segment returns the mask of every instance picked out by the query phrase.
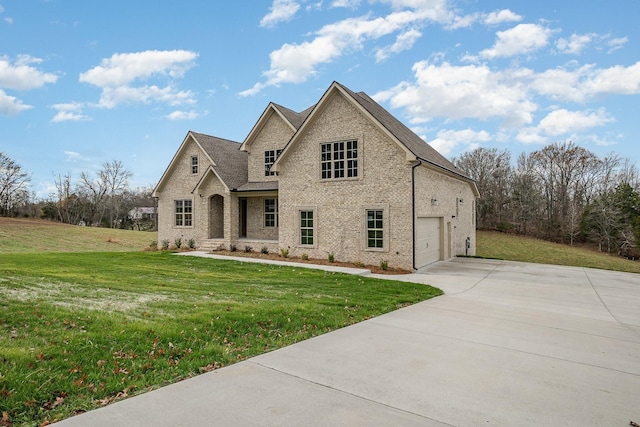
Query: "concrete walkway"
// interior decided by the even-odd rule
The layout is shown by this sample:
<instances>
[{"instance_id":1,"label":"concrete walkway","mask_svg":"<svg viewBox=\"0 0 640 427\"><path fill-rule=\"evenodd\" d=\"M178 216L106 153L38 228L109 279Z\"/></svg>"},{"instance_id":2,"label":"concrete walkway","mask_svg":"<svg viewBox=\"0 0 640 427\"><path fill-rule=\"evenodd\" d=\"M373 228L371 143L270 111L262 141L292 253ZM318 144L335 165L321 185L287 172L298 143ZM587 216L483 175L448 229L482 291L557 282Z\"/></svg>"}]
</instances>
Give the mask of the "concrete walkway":
<instances>
[{"instance_id":1,"label":"concrete walkway","mask_svg":"<svg viewBox=\"0 0 640 427\"><path fill-rule=\"evenodd\" d=\"M457 259L432 265L424 273L392 277L401 280L432 284L446 291L445 295L209 373L60 422L61 426L461 426L628 426L631 420L640 423L640 275L579 268L472 259Z\"/></svg>"}]
</instances>

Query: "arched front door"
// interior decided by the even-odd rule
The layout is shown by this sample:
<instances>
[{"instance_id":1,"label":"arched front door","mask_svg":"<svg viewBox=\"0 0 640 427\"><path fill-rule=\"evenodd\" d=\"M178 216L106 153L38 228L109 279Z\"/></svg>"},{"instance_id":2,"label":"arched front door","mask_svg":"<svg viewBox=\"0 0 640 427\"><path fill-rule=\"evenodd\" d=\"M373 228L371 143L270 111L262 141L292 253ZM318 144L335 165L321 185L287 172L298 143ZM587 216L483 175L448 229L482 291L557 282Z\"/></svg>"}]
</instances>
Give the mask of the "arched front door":
<instances>
[{"instance_id":1,"label":"arched front door","mask_svg":"<svg viewBox=\"0 0 640 427\"><path fill-rule=\"evenodd\" d=\"M209 204L209 238L214 239L220 238L220 239L224 238L224 199L222 195L217 194L210 197Z\"/></svg>"}]
</instances>

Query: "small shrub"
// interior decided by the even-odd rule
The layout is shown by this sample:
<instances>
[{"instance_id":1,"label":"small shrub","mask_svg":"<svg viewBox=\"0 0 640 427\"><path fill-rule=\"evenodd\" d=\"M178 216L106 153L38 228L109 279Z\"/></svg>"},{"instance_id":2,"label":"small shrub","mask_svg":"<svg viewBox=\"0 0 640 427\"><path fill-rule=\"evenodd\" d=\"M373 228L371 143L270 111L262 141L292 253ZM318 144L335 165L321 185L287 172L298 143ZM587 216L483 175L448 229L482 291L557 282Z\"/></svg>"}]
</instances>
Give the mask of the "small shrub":
<instances>
[{"instance_id":1,"label":"small shrub","mask_svg":"<svg viewBox=\"0 0 640 427\"><path fill-rule=\"evenodd\" d=\"M309 258L308 254L306 253L302 253L301 255L301 259L304 260L308 260Z\"/></svg>"},{"instance_id":2,"label":"small shrub","mask_svg":"<svg viewBox=\"0 0 640 427\"><path fill-rule=\"evenodd\" d=\"M174 241L175 247L178 249L180 249L182 245L182 239L180 238L176 238Z\"/></svg>"},{"instance_id":3,"label":"small shrub","mask_svg":"<svg viewBox=\"0 0 640 427\"><path fill-rule=\"evenodd\" d=\"M384 260L381 260L380 263L380 268L385 271L388 269L388 261Z\"/></svg>"},{"instance_id":4,"label":"small shrub","mask_svg":"<svg viewBox=\"0 0 640 427\"><path fill-rule=\"evenodd\" d=\"M194 249L195 247L195 240L192 238L190 238L187 243L187 244L190 249Z\"/></svg>"},{"instance_id":5,"label":"small shrub","mask_svg":"<svg viewBox=\"0 0 640 427\"><path fill-rule=\"evenodd\" d=\"M230 251L233 252L237 251L237 246L233 244L231 244L230 247Z\"/></svg>"},{"instance_id":6,"label":"small shrub","mask_svg":"<svg viewBox=\"0 0 640 427\"><path fill-rule=\"evenodd\" d=\"M365 267L365 264L363 262L359 261L356 261L353 263L355 267L361 268Z\"/></svg>"},{"instance_id":7,"label":"small shrub","mask_svg":"<svg viewBox=\"0 0 640 427\"><path fill-rule=\"evenodd\" d=\"M330 252L328 255L328 260L331 264L332 263L336 260L335 259L333 252Z\"/></svg>"},{"instance_id":8,"label":"small shrub","mask_svg":"<svg viewBox=\"0 0 640 427\"><path fill-rule=\"evenodd\" d=\"M269 250L267 246L263 246L261 249L261 253L264 254L268 254L269 252Z\"/></svg>"},{"instance_id":9,"label":"small shrub","mask_svg":"<svg viewBox=\"0 0 640 427\"><path fill-rule=\"evenodd\" d=\"M149 247L151 249L155 249L153 250L157 249L157 244L158 246L157 240L156 242L155 240L150 242Z\"/></svg>"},{"instance_id":10,"label":"small shrub","mask_svg":"<svg viewBox=\"0 0 640 427\"><path fill-rule=\"evenodd\" d=\"M288 258L289 254L289 249L283 248L281 248L280 251L280 256L284 258Z\"/></svg>"},{"instance_id":11,"label":"small shrub","mask_svg":"<svg viewBox=\"0 0 640 427\"><path fill-rule=\"evenodd\" d=\"M250 246L249 245L245 245L244 250L244 252L249 253L251 253L253 248Z\"/></svg>"},{"instance_id":12,"label":"small shrub","mask_svg":"<svg viewBox=\"0 0 640 427\"><path fill-rule=\"evenodd\" d=\"M162 250L167 250L169 249L170 241L168 239L164 239L162 242Z\"/></svg>"}]
</instances>

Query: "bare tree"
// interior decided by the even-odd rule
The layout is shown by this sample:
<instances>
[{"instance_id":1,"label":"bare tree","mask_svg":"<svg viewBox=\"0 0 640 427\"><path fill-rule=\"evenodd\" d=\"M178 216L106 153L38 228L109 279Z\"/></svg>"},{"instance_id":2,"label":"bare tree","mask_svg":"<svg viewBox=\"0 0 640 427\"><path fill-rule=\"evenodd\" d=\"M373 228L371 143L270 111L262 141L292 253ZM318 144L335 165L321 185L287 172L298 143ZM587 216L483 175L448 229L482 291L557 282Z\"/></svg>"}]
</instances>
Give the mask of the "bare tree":
<instances>
[{"instance_id":1,"label":"bare tree","mask_svg":"<svg viewBox=\"0 0 640 427\"><path fill-rule=\"evenodd\" d=\"M30 175L17 163L13 159L1 152L0 153L0 216L6 216L11 215L19 204L28 202L29 196Z\"/></svg>"},{"instance_id":2,"label":"bare tree","mask_svg":"<svg viewBox=\"0 0 640 427\"><path fill-rule=\"evenodd\" d=\"M86 199L87 209L85 221L89 226L100 222L104 208L104 202L108 191L107 184L100 172L97 178L95 178L88 172L83 171L80 176L80 179L78 185L78 191L81 196Z\"/></svg>"},{"instance_id":3,"label":"bare tree","mask_svg":"<svg viewBox=\"0 0 640 427\"><path fill-rule=\"evenodd\" d=\"M530 157L523 153L518 157L517 166L513 174L512 189L512 210L517 232L527 235L532 232L532 223L537 224L541 208L541 192L539 180L536 176L534 170L533 162Z\"/></svg>"},{"instance_id":4,"label":"bare tree","mask_svg":"<svg viewBox=\"0 0 640 427\"><path fill-rule=\"evenodd\" d=\"M589 169L598 166L598 159L594 154L572 142L552 144L532 153L530 157L534 160L536 174L541 183L545 202L546 224L546 238L563 241L568 237L571 244L578 232L579 219L585 206L584 188L580 184L581 180Z\"/></svg>"},{"instance_id":5,"label":"bare tree","mask_svg":"<svg viewBox=\"0 0 640 427\"><path fill-rule=\"evenodd\" d=\"M58 218L61 222L69 224L77 224L81 221L82 217L81 201L77 194L72 190L71 176L68 172L66 176L57 175L55 182L57 193L57 200L56 205Z\"/></svg>"},{"instance_id":6,"label":"bare tree","mask_svg":"<svg viewBox=\"0 0 640 427\"><path fill-rule=\"evenodd\" d=\"M114 228L118 226L118 221L123 215L123 209L126 208L126 199L125 195L128 190L128 180L134 174L125 168L121 161L113 160L113 161L104 163L103 168L99 174L101 180L105 183L109 203L108 207L109 213L110 227Z\"/></svg>"},{"instance_id":7,"label":"bare tree","mask_svg":"<svg viewBox=\"0 0 640 427\"><path fill-rule=\"evenodd\" d=\"M478 228L492 228L509 218L510 188L512 169L510 163L510 154L507 150L501 151L494 149L479 148L473 151L465 153L453 161L455 165L476 181L480 195L480 199L477 205Z\"/></svg>"}]
</instances>

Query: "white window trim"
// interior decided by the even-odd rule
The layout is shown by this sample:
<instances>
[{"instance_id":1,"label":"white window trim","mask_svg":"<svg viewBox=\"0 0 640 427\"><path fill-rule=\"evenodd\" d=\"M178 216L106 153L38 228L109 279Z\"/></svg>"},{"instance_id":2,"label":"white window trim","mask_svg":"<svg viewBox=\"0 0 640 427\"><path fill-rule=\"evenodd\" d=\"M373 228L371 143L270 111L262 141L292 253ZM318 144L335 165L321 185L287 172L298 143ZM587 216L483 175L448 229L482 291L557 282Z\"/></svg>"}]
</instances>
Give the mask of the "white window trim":
<instances>
[{"instance_id":1,"label":"white window trim","mask_svg":"<svg viewBox=\"0 0 640 427\"><path fill-rule=\"evenodd\" d=\"M370 205L366 205L362 207L362 250L369 252L389 252L390 221L389 222L390 211L389 204L374 204ZM368 247L368 235L367 212L372 210L378 210L383 212L383 247L381 248Z\"/></svg>"}]
</instances>

